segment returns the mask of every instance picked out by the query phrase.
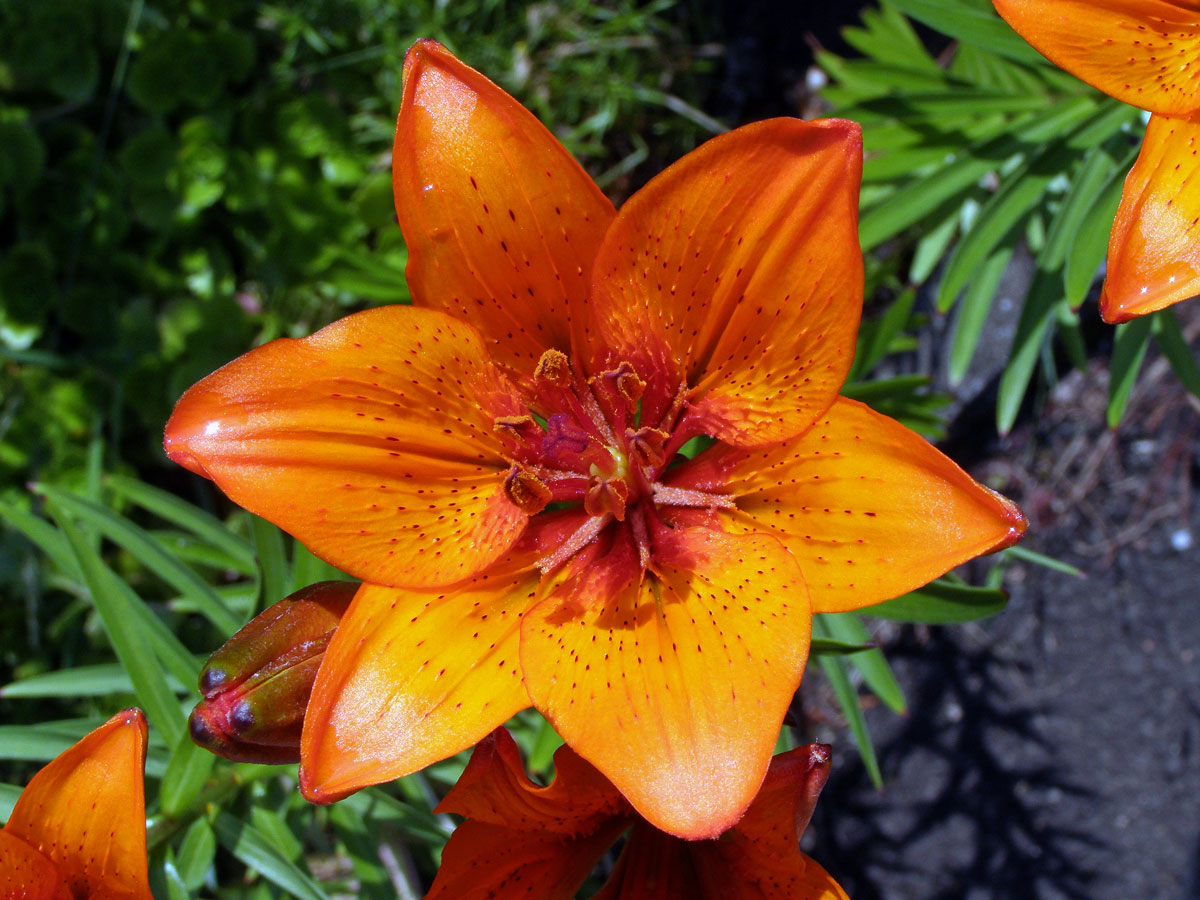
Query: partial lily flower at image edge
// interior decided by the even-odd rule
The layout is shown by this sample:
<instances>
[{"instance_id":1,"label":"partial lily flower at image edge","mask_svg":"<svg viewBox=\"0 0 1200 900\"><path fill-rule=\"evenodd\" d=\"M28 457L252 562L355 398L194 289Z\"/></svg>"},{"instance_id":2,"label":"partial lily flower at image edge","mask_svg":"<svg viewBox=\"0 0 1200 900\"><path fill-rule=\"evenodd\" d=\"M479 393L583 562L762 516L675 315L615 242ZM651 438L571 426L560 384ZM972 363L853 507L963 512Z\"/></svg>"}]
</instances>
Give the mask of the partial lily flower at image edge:
<instances>
[{"instance_id":1,"label":"partial lily flower at image edge","mask_svg":"<svg viewBox=\"0 0 1200 900\"><path fill-rule=\"evenodd\" d=\"M1108 244L1107 271L1099 303L1104 320L1115 324L1151 313L1200 294L1200 160L1200 88L1196 75L1200 49L1200 8L1187 0L993 0L996 9L1015 31L1052 62L1105 94L1151 113L1140 153L1126 180Z\"/></svg>"},{"instance_id":2,"label":"partial lily flower at image edge","mask_svg":"<svg viewBox=\"0 0 1200 900\"><path fill-rule=\"evenodd\" d=\"M145 820L144 774L147 733L145 718L138 709L128 709L116 715L42 768L23 790L0 836L0 897L25 900L152 900L148 880Z\"/></svg>"},{"instance_id":3,"label":"partial lily flower at image edge","mask_svg":"<svg viewBox=\"0 0 1200 900\"><path fill-rule=\"evenodd\" d=\"M506 730L499 729L479 743L462 777L435 811L466 816L446 845L439 874L425 900L449 900L466 897L519 898L523 900L571 900L595 865L623 834L627 836L617 861L594 900L649 900L653 898L693 898L697 900L737 900L766 897L793 900L847 900L847 896L829 874L798 847L830 768L829 748L819 745L803 746L773 758L761 790L740 821L714 840L686 841L664 833L639 817L617 790L595 769L566 746L555 753L555 780L546 787L537 786L526 777L517 746Z\"/></svg>"}]
</instances>

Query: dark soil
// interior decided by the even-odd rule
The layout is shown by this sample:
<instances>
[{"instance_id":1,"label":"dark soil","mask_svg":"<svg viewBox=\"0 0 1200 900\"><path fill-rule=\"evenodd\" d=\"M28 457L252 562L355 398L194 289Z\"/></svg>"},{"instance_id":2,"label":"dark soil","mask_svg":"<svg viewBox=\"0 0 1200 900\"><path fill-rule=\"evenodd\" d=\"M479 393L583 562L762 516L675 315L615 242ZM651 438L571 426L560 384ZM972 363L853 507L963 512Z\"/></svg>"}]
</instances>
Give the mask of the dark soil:
<instances>
[{"instance_id":1,"label":"dark soil","mask_svg":"<svg viewBox=\"0 0 1200 900\"><path fill-rule=\"evenodd\" d=\"M873 789L847 735L836 735L835 769L811 829L812 850L857 900L1021 900L1047 898L1200 900L1200 571L1196 558L1200 513L1195 497L1200 408L1153 350L1120 429L1105 428L1107 360L1066 376L1007 440L976 427L976 445L991 453L973 472L1020 501L1031 521L1027 546L1077 565L1087 577L1078 578L1023 564L1009 569L1010 607L992 620L956 628L896 628L880 635L909 697L910 712L902 719L881 708L867 712L888 786L882 794ZM1200 330L1200 300L1179 308L1195 347Z\"/></svg>"}]
</instances>

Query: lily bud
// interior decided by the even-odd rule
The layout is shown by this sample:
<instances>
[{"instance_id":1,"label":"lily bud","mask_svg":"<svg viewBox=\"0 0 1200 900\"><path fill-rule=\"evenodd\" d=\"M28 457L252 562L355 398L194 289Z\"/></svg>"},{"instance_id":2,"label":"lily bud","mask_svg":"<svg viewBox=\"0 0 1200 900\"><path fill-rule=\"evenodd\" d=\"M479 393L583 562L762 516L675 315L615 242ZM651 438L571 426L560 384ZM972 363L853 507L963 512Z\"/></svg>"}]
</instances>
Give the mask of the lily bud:
<instances>
[{"instance_id":1,"label":"lily bud","mask_svg":"<svg viewBox=\"0 0 1200 900\"><path fill-rule=\"evenodd\" d=\"M194 709L188 722L192 741L218 755L238 762L277 763L297 762L305 711L325 649L359 585L351 582L323 582L301 589L276 603L251 620L210 657L200 675L199 686L204 698Z\"/></svg>"}]
</instances>

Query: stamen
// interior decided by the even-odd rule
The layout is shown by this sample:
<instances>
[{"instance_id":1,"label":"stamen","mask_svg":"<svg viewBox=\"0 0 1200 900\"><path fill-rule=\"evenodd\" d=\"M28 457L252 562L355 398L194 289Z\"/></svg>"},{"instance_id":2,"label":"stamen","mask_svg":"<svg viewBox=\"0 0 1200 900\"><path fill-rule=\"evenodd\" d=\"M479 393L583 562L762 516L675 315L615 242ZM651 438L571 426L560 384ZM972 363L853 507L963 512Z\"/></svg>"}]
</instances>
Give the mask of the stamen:
<instances>
[{"instance_id":1,"label":"stamen","mask_svg":"<svg viewBox=\"0 0 1200 900\"><path fill-rule=\"evenodd\" d=\"M643 427L636 431L626 430L626 439L628 443L630 457L639 465L653 469L657 469L665 463L666 459L664 448L671 435L659 429L647 427Z\"/></svg>"},{"instance_id":2,"label":"stamen","mask_svg":"<svg viewBox=\"0 0 1200 900\"><path fill-rule=\"evenodd\" d=\"M548 574L558 568L595 539L612 518L607 515L596 517L591 517L552 553L541 558L536 564L539 569L543 574Z\"/></svg>"},{"instance_id":3,"label":"stamen","mask_svg":"<svg viewBox=\"0 0 1200 900\"><path fill-rule=\"evenodd\" d=\"M727 495L667 486L656 482L652 487L653 502L660 505L705 508L737 509L736 503L733 497Z\"/></svg>"},{"instance_id":4,"label":"stamen","mask_svg":"<svg viewBox=\"0 0 1200 900\"><path fill-rule=\"evenodd\" d=\"M534 371L534 379L556 387L565 388L571 384L572 374L568 357L560 351L553 349L548 349L542 355Z\"/></svg>"},{"instance_id":5,"label":"stamen","mask_svg":"<svg viewBox=\"0 0 1200 900\"><path fill-rule=\"evenodd\" d=\"M507 498L520 509L530 515L534 515L542 511L553 498L553 491L530 469L514 463L505 479L503 487Z\"/></svg>"},{"instance_id":6,"label":"stamen","mask_svg":"<svg viewBox=\"0 0 1200 900\"><path fill-rule=\"evenodd\" d=\"M587 513L592 516L599 516L610 514L619 521L625 521L626 504L629 494L628 485L622 480L602 480L595 483L590 487L584 499L584 507Z\"/></svg>"}]
</instances>

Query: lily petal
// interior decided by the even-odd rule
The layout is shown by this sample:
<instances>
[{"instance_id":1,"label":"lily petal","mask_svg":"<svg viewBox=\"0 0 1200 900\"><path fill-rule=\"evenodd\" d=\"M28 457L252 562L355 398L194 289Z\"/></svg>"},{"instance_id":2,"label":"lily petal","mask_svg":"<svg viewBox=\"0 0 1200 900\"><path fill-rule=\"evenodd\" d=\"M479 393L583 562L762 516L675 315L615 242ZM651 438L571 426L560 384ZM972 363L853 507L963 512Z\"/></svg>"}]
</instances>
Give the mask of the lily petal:
<instances>
[{"instance_id":1,"label":"lily petal","mask_svg":"<svg viewBox=\"0 0 1200 900\"><path fill-rule=\"evenodd\" d=\"M1200 11L1192 0L993 0L997 11L1021 36L1055 64L1107 94L1139 108L1166 115L1185 116L1200 110Z\"/></svg>"},{"instance_id":2,"label":"lily petal","mask_svg":"<svg viewBox=\"0 0 1200 900\"><path fill-rule=\"evenodd\" d=\"M594 272L593 305L599 347L612 349L591 363L593 370L629 360L650 383L646 397L671 397L682 380L691 386L692 414L704 431L725 442L745 446L782 440L804 431L833 402L853 358L863 291L863 264L857 236L857 210L862 161L861 129L851 121L776 119L750 125L711 140L660 174L622 207L601 248ZM655 423L662 411L643 407L642 421Z\"/></svg>"},{"instance_id":3,"label":"lily petal","mask_svg":"<svg viewBox=\"0 0 1200 900\"><path fill-rule=\"evenodd\" d=\"M744 818L719 841L695 846L693 853L702 882L712 887L712 899L736 898L786 897L804 900L849 900L844 891L819 865L799 851L799 840L810 819L819 793L828 777L831 765L827 748L812 744L774 757L762 788Z\"/></svg>"},{"instance_id":4,"label":"lily petal","mask_svg":"<svg viewBox=\"0 0 1200 900\"><path fill-rule=\"evenodd\" d=\"M732 900L743 896L736 888L730 893L728 879L720 878L716 884L706 884L696 872L689 843L659 831L646 822L637 822L608 879L592 900L717 900ZM755 900L768 900L760 896ZM720 893L713 893L719 887Z\"/></svg>"},{"instance_id":5,"label":"lily petal","mask_svg":"<svg viewBox=\"0 0 1200 900\"><path fill-rule=\"evenodd\" d=\"M301 742L301 791L310 802L332 802L366 786L401 777L470 747L529 703L520 672L518 641L521 614L535 601L539 579L534 552L518 551L478 576L447 589L408 590L363 584L328 646L307 708Z\"/></svg>"},{"instance_id":6,"label":"lily petal","mask_svg":"<svg viewBox=\"0 0 1200 900\"><path fill-rule=\"evenodd\" d=\"M481 74L462 63L436 42L425 40L414 45L406 58L404 95L395 139L393 175L397 213L410 253L407 275L415 303L446 311L477 326L485 336L491 356L514 375L529 376L545 349L572 350L572 332L583 325L593 259L614 213L613 206L568 152L530 112Z\"/></svg>"},{"instance_id":7,"label":"lily petal","mask_svg":"<svg viewBox=\"0 0 1200 900\"><path fill-rule=\"evenodd\" d=\"M0 897L16 900L72 900L54 863L23 840L5 830L0 830Z\"/></svg>"},{"instance_id":8,"label":"lily petal","mask_svg":"<svg viewBox=\"0 0 1200 900\"><path fill-rule=\"evenodd\" d=\"M537 786L526 776L517 745L506 729L499 728L479 742L463 774L435 811L441 813L453 813L478 822L505 826L518 831L544 831L573 836L592 833L613 816L632 821L632 812L624 798L609 781L568 746L559 747L554 756L555 778L548 787Z\"/></svg>"},{"instance_id":9,"label":"lily petal","mask_svg":"<svg viewBox=\"0 0 1200 900\"><path fill-rule=\"evenodd\" d=\"M1014 544L1026 530L1026 521L1016 505L980 484L915 432L855 401L842 398L805 434L781 445L753 451L714 447L678 469L671 484L706 491L729 491L737 497L738 512L721 515L731 530L777 535L799 563L810 590L814 612L836 612L870 606L917 588L966 560Z\"/></svg>"},{"instance_id":10,"label":"lily petal","mask_svg":"<svg viewBox=\"0 0 1200 900\"><path fill-rule=\"evenodd\" d=\"M705 527L658 528L651 556L657 571L643 577L636 547L627 530L618 530L604 553L595 545L575 558L558 590L524 617L521 635L521 661L530 697L568 743L615 784L642 816L659 828L686 839L713 838L741 817L762 781L786 709L800 681L809 645L811 618L804 583L793 559L773 537L728 535Z\"/></svg>"},{"instance_id":11,"label":"lily petal","mask_svg":"<svg viewBox=\"0 0 1200 900\"><path fill-rule=\"evenodd\" d=\"M143 714L132 708L115 716L41 769L32 779L16 803L5 829L7 834L22 839L51 860L74 896L124 895L137 900L150 900L145 838L144 769L147 728Z\"/></svg>"},{"instance_id":12,"label":"lily petal","mask_svg":"<svg viewBox=\"0 0 1200 900\"><path fill-rule=\"evenodd\" d=\"M395 306L373 309L343 318L306 339L277 339L244 355L193 386L180 400L166 427L165 448L170 458L213 480L234 502L284 528L329 562L358 578L380 584L416 586L448 585L480 571L502 554L523 530L528 516L506 499L501 487L508 467L493 429L496 417L524 411L508 382L490 362L478 332L438 311Z\"/></svg>"},{"instance_id":13,"label":"lily petal","mask_svg":"<svg viewBox=\"0 0 1200 900\"><path fill-rule=\"evenodd\" d=\"M1101 313L1106 321L1116 323L1149 313L1200 294L1200 155L1200 121L1173 119L1152 115L1138 159L1127 177L1110 237L1106 280L1100 300Z\"/></svg>"}]
</instances>

